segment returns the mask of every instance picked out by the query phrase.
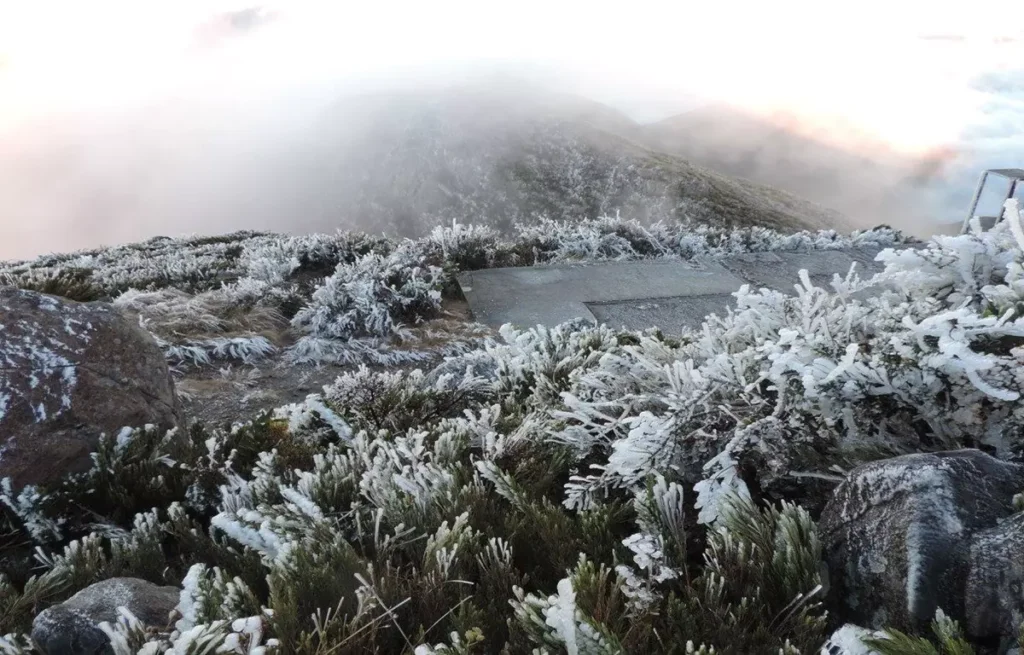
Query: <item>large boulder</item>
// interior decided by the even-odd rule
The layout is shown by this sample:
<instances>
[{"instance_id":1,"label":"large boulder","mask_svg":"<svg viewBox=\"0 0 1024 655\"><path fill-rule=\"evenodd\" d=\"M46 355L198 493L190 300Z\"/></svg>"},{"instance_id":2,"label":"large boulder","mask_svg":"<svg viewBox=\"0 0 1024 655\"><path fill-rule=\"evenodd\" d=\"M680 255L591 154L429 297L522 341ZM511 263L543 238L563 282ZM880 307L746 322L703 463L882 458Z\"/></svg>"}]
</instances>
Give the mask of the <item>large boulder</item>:
<instances>
[{"instance_id":1,"label":"large boulder","mask_svg":"<svg viewBox=\"0 0 1024 655\"><path fill-rule=\"evenodd\" d=\"M0 286L0 478L10 477L15 488L51 482L65 474L89 469L91 455L102 433L114 436L125 426L140 427L150 423L167 429L183 423L182 411L164 356L150 334L105 303L80 303L21 289Z\"/></svg>"},{"instance_id":2,"label":"large boulder","mask_svg":"<svg viewBox=\"0 0 1024 655\"><path fill-rule=\"evenodd\" d=\"M1016 636L1021 625L1024 621L1024 513L1018 513L995 527L973 534L969 544L968 569L965 596L965 628L970 635L978 637L1003 637Z\"/></svg>"},{"instance_id":3,"label":"large boulder","mask_svg":"<svg viewBox=\"0 0 1024 655\"><path fill-rule=\"evenodd\" d=\"M178 606L180 589L170 586L161 586L136 578L113 578L89 586L62 603L44 610L34 619L31 636L47 655L90 655L112 652L107 636L99 627L100 622L115 623L118 618L118 608L124 607L146 626L164 628L170 625L170 613Z\"/></svg>"},{"instance_id":4,"label":"large boulder","mask_svg":"<svg viewBox=\"0 0 1024 655\"><path fill-rule=\"evenodd\" d=\"M825 507L819 524L829 572L830 598L840 619L873 628L891 628L916 631L925 630L939 608L962 623L971 637L986 637L1015 635L1024 598L1019 591L1024 575L1024 522L1013 514L1013 496L1024 489L1024 466L1002 461L975 449L925 454L914 454L868 463L851 471Z\"/></svg>"}]
</instances>

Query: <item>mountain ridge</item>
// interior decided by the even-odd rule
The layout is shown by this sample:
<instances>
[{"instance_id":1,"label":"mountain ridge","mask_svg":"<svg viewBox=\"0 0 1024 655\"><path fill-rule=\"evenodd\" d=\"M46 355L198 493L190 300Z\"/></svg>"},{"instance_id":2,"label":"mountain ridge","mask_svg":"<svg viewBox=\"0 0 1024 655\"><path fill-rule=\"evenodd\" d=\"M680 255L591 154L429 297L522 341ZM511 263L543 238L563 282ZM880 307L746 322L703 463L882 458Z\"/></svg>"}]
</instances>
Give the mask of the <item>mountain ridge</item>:
<instances>
[{"instance_id":1,"label":"mountain ridge","mask_svg":"<svg viewBox=\"0 0 1024 655\"><path fill-rule=\"evenodd\" d=\"M310 102L295 119L281 118L294 107L270 103L241 112L230 104L189 123L189 108L170 105L123 113L114 120L86 116L55 130L46 121L13 136L6 155L0 153L0 204L12 218L0 226L0 244L33 243L18 253L9 244L0 257L20 257L49 249L63 250L143 239L174 226L177 232L212 234L249 229L306 233L351 228L409 236L422 235L437 223L461 222L505 227L540 217L577 220L609 213L651 221L688 219L725 225L760 225L788 230L834 228L847 231L854 226L837 212L780 190L730 178L645 142L644 128L613 108L568 94L471 84L402 93L382 91L338 98L321 106Z\"/></svg>"},{"instance_id":2,"label":"mountain ridge","mask_svg":"<svg viewBox=\"0 0 1024 655\"><path fill-rule=\"evenodd\" d=\"M777 186L844 214L860 224L893 223L904 229L921 217L929 203L929 185L942 179L944 171L958 155L954 148L935 147L919 153L906 153L854 126L843 123L832 126L833 130L793 113L781 112L760 114L724 103L711 105L674 115L647 125L643 136L648 144L727 174L771 186Z\"/></svg>"}]
</instances>

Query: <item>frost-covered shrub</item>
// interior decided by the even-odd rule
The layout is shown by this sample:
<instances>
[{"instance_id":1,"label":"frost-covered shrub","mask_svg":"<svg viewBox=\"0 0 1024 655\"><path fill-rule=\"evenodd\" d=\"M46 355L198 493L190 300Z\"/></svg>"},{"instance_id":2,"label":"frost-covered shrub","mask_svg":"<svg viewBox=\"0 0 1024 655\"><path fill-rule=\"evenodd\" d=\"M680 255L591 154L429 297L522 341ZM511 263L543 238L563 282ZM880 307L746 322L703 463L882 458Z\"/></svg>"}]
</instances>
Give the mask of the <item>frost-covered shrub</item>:
<instances>
[{"instance_id":1,"label":"frost-covered shrub","mask_svg":"<svg viewBox=\"0 0 1024 655\"><path fill-rule=\"evenodd\" d=\"M888 269L873 280L835 279L830 290L814 287L806 277L796 297L768 291L739 290L736 308L723 317L713 317L674 347L653 336L605 355L564 398L567 408L553 415L565 423L550 433L549 439L573 445L580 461L597 456L596 469L569 481L565 503L570 507L588 507L594 498L618 488L631 488L652 471L680 470L697 485L702 521L713 522L718 517L717 498L726 493L746 494L746 481L756 479L761 490L786 497L828 476L832 466L851 466L866 459L915 450L972 446L991 448L1004 456L1020 452L1024 407L1020 402L1024 320L1013 313L1020 296L1015 284L1022 250L1013 233L1018 214L1012 206L1008 220L991 232L940 239L924 250L881 253Z\"/></svg>"},{"instance_id":2,"label":"frost-covered shrub","mask_svg":"<svg viewBox=\"0 0 1024 655\"><path fill-rule=\"evenodd\" d=\"M120 309L138 318L140 324L152 334L171 365L186 364L202 366L218 361L238 361L252 363L264 359L277 351L277 347L266 335L277 337L287 325L283 316L273 308L240 298L237 284L194 295L171 288L152 291L129 290L114 299L113 304ZM269 294L261 288L261 300L265 300Z\"/></svg>"},{"instance_id":3,"label":"frost-covered shrub","mask_svg":"<svg viewBox=\"0 0 1024 655\"><path fill-rule=\"evenodd\" d=\"M510 263L507 256L503 257L500 233L490 227L461 224L453 221L452 227L443 226L435 227L425 240L428 251L434 249L439 249L438 260L461 271L489 268Z\"/></svg>"},{"instance_id":4,"label":"frost-covered shrub","mask_svg":"<svg viewBox=\"0 0 1024 655\"><path fill-rule=\"evenodd\" d=\"M125 427L114 435L104 435L92 455L93 466L86 472L65 477L58 486L44 491L31 487L26 488L15 498L6 491L0 499L25 521L37 543L59 541L64 534L95 527L95 520L103 519L115 524L131 519L135 512L159 505L164 497L172 498L184 491L188 473L179 463L180 458L187 455L187 440L177 431L164 432L151 425L140 428ZM47 515L60 516L56 521L45 521ZM68 524L68 516L73 516L76 520ZM73 508L79 511L67 513Z\"/></svg>"},{"instance_id":5,"label":"frost-covered shrub","mask_svg":"<svg viewBox=\"0 0 1024 655\"><path fill-rule=\"evenodd\" d=\"M617 218L604 217L570 224L544 219L535 224L517 225L518 237L533 247L540 259L547 261L558 261L572 259L598 260L603 259L633 259L645 257L671 255L672 251L660 230L661 224L648 228L635 221L622 221Z\"/></svg>"},{"instance_id":6,"label":"frost-covered shrub","mask_svg":"<svg viewBox=\"0 0 1024 655\"><path fill-rule=\"evenodd\" d=\"M201 366L210 364L215 361L238 361L245 364L254 364L276 353L278 349L265 337L258 336L254 337L222 337L176 344L159 343L163 348L169 364L189 364Z\"/></svg>"},{"instance_id":7,"label":"frost-covered shrub","mask_svg":"<svg viewBox=\"0 0 1024 655\"><path fill-rule=\"evenodd\" d=\"M469 372L457 378L452 374L428 381L421 370L393 372L372 371L363 365L356 372L342 376L324 389L325 400L344 416L353 417L368 429L401 432L414 427L434 423L444 418L457 416L491 394L489 381L474 376Z\"/></svg>"},{"instance_id":8,"label":"frost-covered shrub","mask_svg":"<svg viewBox=\"0 0 1024 655\"><path fill-rule=\"evenodd\" d=\"M153 290L170 286L189 292L200 292L217 287L224 278L235 275L237 259L242 249L241 243L255 239L273 239L273 236L251 232L240 232L221 237L202 239L171 239L159 237L140 243L60 255L45 255L32 262L21 263L16 267L27 270L70 269L91 270L90 281L107 295L112 297L129 289Z\"/></svg>"},{"instance_id":9,"label":"frost-covered shrub","mask_svg":"<svg viewBox=\"0 0 1024 655\"><path fill-rule=\"evenodd\" d=\"M877 631L858 630L848 627L843 627L847 634L834 635L830 643L834 642L833 650L838 655L859 655L863 653L867 655L974 655L976 651L970 642L966 640L960 625L938 608L930 625L932 634L927 637L909 635L895 630ZM1020 636L1024 638L1024 625L1021 626ZM831 650L825 655L833 655Z\"/></svg>"},{"instance_id":10,"label":"frost-covered shrub","mask_svg":"<svg viewBox=\"0 0 1024 655\"><path fill-rule=\"evenodd\" d=\"M641 532L623 541L631 548L636 567L620 565L614 578L609 570L581 558L578 566L557 584L557 595L542 597L516 589L515 616L517 625L535 645L581 653L677 652L788 653L813 652L825 639L826 615L820 604L819 548L814 525L806 513L792 506L760 511L749 503L737 503L721 526L710 535L703 571L692 578L687 570L685 536L681 523L683 511L680 487L660 481L651 486L641 502L648 507L637 515Z\"/></svg>"},{"instance_id":11,"label":"frost-covered shrub","mask_svg":"<svg viewBox=\"0 0 1024 655\"><path fill-rule=\"evenodd\" d=\"M887 270L869 281L850 276L816 288L805 274L795 296L740 289L733 309L676 338L576 324L526 330L503 329L496 343L469 331L448 345L459 354L434 372L348 370L319 394L237 426L195 426L179 440L138 429L103 442L93 470L50 489L0 493L0 633L25 632L32 613L107 575L137 575L185 587L176 633L152 633L141 647L126 616L127 644L158 652L194 630L215 633L204 645L324 652L673 652L812 653L827 641L813 514L839 472L866 460L901 452L976 445L1010 456L1024 448L1022 385L1024 230L1013 205L1005 221L990 232L938 239L923 249L882 252ZM200 292L129 292L120 300L151 320L234 339L224 326L237 318L209 299L242 298L254 308L262 295L317 285L316 266L339 258L295 321L305 338L287 352L293 361L407 363L434 357L449 328L415 321L437 315L445 257L499 266L492 252L528 255L520 264L576 258L692 257L742 251L898 245L899 236L885 229L848 237L825 233L782 236L769 231L647 226L605 219L507 238L453 225L427 239L355 255L339 238L193 244L196 249L236 248L221 270L241 276ZM35 583L23 562L34 546L40 547ZM851 628L832 635L845 645L863 634ZM259 617L260 640L240 630L254 617ZM3 641L22 649L21 636Z\"/></svg>"},{"instance_id":12,"label":"frost-covered shrub","mask_svg":"<svg viewBox=\"0 0 1024 655\"><path fill-rule=\"evenodd\" d=\"M685 222L643 224L638 221L605 216L600 218L569 222L542 219L534 223L516 226L515 240L520 251L532 251L535 263L574 260L627 260L666 257L689 259L694 257L768 251L829 250L868 246L881 247L897 245L907 240L899 232L886 228L857 232L847 236L833 231L782 233L763 227L732 228Z\"/></svg>"},{"instance_id":13,"label":"frost-covered shrub","mask_svg":"<svg viewBox=\"0 0 1024 655\"><path fill-rule=\"evenodd\" d=\"M113 304L123 310L139 315L144 326L155 333L167 335L186 335L220 334L279 329L284 323L283 317L274 309L275 302L280 300L287 291L251 278L245 278L240 281L224 285L218 289L193 295L173 288L150 291L129 290L114 299Z\"/></svg>"},{"instance_id":14,"label":"frost-covered shrub","mask_svg":"<svg viewBox=\"0 0 1024 655\"><path fill-rule=\"evenodd\" d=\"M258 615L231 620L219 620L177 629L167 633L161 633L142 623L125 608L119 608L117 621L113 623L103 622L99 626L109 639L113 655L126 655L170 653L177 655L200 655L206 653L234 653L240 655L265 655L276 652L280 644L277 639L266 639L268 616Z\"/></svg>"},{"instance_id":15,"label":"frost-covered shrub","mask_svg":"<svg viewBox=\"0 0 1024 655\"><path fill-rule=\"evenodd\" d=\"M272 241L255 241L247 245L241 254L239 263L244 269L245 276L271 284L279 284L299 274L315 277L327 277L340 263L353 263L356 259L369 254L389 255L393 250L395 245L386 237L376 237L360 233L339 233L333 235L315 234L287 237Z\"/></svg>"},{"instance_id":16,"label":"frost-covered shrub","mask_svg":"<svg viewBox=\"0 0 1024 655\"><path fill-rule=\"evenodd\" d=\"M374 338L340 341L336 339L311 336L304 336L286 352L287 361L296 364L332 364L345 365L364 364L383 366L392 366L430 361L436 356L434 352L411 349L399 349L389 346L386 340Z\"/></svg>"},{"instance_id":17,"label":"frost-covered shrub","mask_svg":"<svg viewBox=\"0 0 1024 655\"><path fill-rule=\"evenodd\" d=\"M727 650L735 637L716 627L735 611L733 591L697 602L701 587L690 587L686 492L678 483L657 479L630 503L613 502L594 510L571 512L559 506L559 486L546 477L550 462L528 458L505 471L493 460L495 433L509 427L469 408L500 400L491 382L471 374L405 377L364 370L344 375L323 394L242 427L193 430L184 443L161 439L156 432L128 432L107 443L93 473L41 494L34 511L60 524L71 543L41 541L40 563L56 588L17 585L10 595L20 607L56 602L98 579L114 575L135 575L184 587L175 631L143 630L127 617L110 632L133 648L163 649L198 630L217 632L210 643L235 644L225 625L261 615L260 643L288 650L335 649L344 652L412 652L419 645L441 652L525 652L551 642L527 625L530 611L546 615L537 595L557 588L564 598L554 616L571 617L576 643L622 644L626 652L656 651L659 635L679 640L683 624L691 636ZM811 592L801 553L813 552L815 540L794 509L763 513L750 508L748 518L765 524L751 531L781 540L796 557L734 576L768 592L748 601L775 603L779 597ZM104 519L96 526L83 525L71 500L94 497L86 507ZM765 643L813 639L816 633L793 633L784 624ZM742 565L728 549L710 556L716 571ZM3 617L0 631L25 630L31 614ZM745 561L764 562L750 554L764 551L745 545ZM801 588L773 587L771 581L784 578ZM614 565L623 560L634 564L613 574ZM647 588L648 600L640 603L635 592ZM791 515L800 529L782 528ZM572 587L559 582L571 568ZM555 635L569 636L564 620ZM750 594L748 587L738 586L735 594ZM526 624L507 622L521 614ZM732 537L745 544L745 532Z\"/></svg>"},{"instance_id":18,"label":"frost-covered shrub","mask_svg":"<svg viewBox=\"0 0 1024 655\"><path fill-rule=\"evenodd\" d=\"M351 264L340 264L334 273L313 294L310 304L298 312L292 321L293 326L308 332L311 336L344 339L367 337L386 337L401 333L403 326L418 323L437 314L440 307L441 270L435 267L423 267L417 253L411 248L402 248L386 257L374 254L363 256Z\"/></svg>"},{"instance_id":19,"label":"frost-covered shrub","mask_svg":"<svg viewBox=\"0 0 1024 655\"><path fill-rule=\"evenodd\" d=\"M86 302L102 299L105 293L91 281L91 271L72 268L52 268L39 270L31 269L18 274L6 273L0 273L0 285L11 286L63 297L73 301Z\"/></svg>"}]
</instances>

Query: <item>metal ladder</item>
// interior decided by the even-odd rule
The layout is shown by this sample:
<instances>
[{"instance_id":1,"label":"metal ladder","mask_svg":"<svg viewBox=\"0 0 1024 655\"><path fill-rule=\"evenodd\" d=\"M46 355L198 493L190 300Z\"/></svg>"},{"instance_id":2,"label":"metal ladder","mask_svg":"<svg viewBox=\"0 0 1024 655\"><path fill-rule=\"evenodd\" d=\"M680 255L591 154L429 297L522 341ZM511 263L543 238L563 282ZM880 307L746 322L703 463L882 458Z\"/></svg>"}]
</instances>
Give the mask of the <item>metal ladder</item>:
<instances>
[{"instance_id":1,"label":"metal ladder","mask_svg":"<svg viewBox=\"0 0 1024 655\"><path fill-rule=\"evenodd\" d=\"M1008 191L1004 201L1014 197L1019 184L1024 181L1024 169L988 169L982 173L973 197L970 209L963 223L960 234L968 233L971 219L975 217L975 213L989 175L997 175L1010 180ZM1003 203L1001 203L999 215L994 216L978 217L984 230L991 229L996 223L1002 219L1002 211Z\"/></svg>"}]
</instances>

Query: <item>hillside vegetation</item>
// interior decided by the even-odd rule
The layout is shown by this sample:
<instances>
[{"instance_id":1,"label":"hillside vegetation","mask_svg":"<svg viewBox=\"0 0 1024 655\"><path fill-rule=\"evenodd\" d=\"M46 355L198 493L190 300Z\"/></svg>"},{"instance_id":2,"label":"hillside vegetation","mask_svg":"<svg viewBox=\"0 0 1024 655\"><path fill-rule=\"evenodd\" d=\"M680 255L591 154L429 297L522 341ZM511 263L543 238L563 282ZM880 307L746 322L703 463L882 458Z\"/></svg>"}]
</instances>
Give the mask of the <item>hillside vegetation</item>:
<instances>
[{"instance_id":1,"label":"hillside vegetation","mask_svg":"<svg viewBox=\"0 0 1024 655\"><path fill-rule=\"evenodd\" d=\"M17 654L33 648L24 635L35 613L98 580L125 574L184 587L175 624L145 627L127 615L109 630L115 653L367 653L815 653L838 627L829 612L815 520L838 475L861 462L901 453L975 446L1009 459L1021 456L1024 322L1024 216L1011 201L1005 221L989 232L937 238L923 249L900 250L901 236L885 228L846 237L827 232L784 235L759 227L738 229L601 220L524 226L507 238L487 228L441 227L422 240L401 242L353 234L294 237L248 233L208 239L167 240L5 265L5 282L86 300L105 298L141 317L176 366L204 366L220 359L256 364L275 351L296 363L425 363L423 372L353 366L308 399L232 426L196 423L184 435L137 428L105 441L90 470L52 487L0 493L0 647ZM858 242L884 246L885 272L867 281L852 273L822 289L803 276L796 295L742 288L733 310L683 334L631 333L572 323L550 329L507 325L496 335L438 323L455 271L566 260L710 256L726 252L847 247ZM940 652L908 637L892 653ZM270 324L292 332L260 337ZM949 622L939 626L959 649Z\"/></svg>"},{"instance_id":2,"label":"hillside vegetation","mask_svg":"<svg viewBox=\"0 0 1024 655\"><path fill-rule=\"evenodd\" d=\"M445 321L444 300L461 295L453 278L460 270L579 261L667 258L696 259L737 253L779 250L842 249L859 245L887 246L899 243L904 237L886 227L845 236L834 231L783 233L760 227L733 229L682 222L644 224L607 217L599 219L565 222L546 220L516 225L508 236L486 226L439 227L419 240L399 240L359 233L315 234L296 237L265 233L241 232L223 236L175 239L159 238L136 244L56 255L0 265L0 282L80 300L107 300L136 315L166 348L172 362L231 360L251 363L280 350L291 362L370 362L391 364L422 360L429 355L416 345L443 335L447 349L465 347L464 337L479 330Z\"/></svg>"}]
</instances>

